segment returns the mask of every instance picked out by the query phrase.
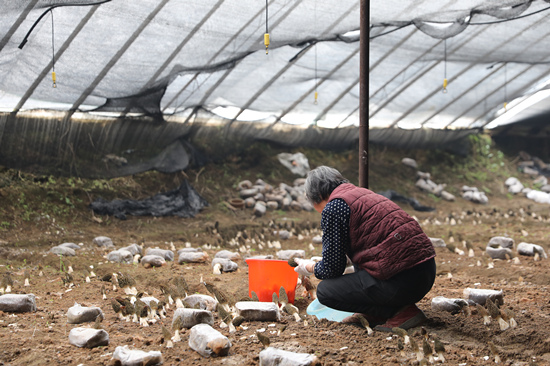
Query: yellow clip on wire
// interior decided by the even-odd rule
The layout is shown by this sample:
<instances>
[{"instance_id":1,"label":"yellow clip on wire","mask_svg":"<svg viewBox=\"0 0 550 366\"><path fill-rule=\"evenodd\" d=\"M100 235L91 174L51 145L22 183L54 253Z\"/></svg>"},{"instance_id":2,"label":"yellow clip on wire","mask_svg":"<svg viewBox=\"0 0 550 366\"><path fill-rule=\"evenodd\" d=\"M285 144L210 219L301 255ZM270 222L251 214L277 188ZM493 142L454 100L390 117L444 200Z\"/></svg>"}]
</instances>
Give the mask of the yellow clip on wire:
<instances>
[{"instance_id":1,"label":"yellow clip on wire","mask_svg":"<svg viewBox=\"0 0 550 366\"><path fill-rule=\"evenodd\" d=\"M53 84L53 88L56 88L56 75L55 71L52 71L52 78Z\"/></svg>"},{"instance_id":2,"label":"yellow clip on wire","mask_svg":"<svg viewBox=\"0 0 550 366\"><path fill-rule=\"evenodd\" d=\"M314 104L317 105L318 103L318 93L319 92L315 91L314 96Z\"/></svg>"},{"instance_id":3,"label":"yellow clip on wire","mask_svg":"<svg viewBox=\"0 0 550 366\"><path fill-rule=\"evenodd\" d=\"M507 102L504 102L504 109L506 112L507 108Z\"/></svg>"},{"instance_id":4,"label":"yellow clip on wire","mask_svg":"<svg viewBox=\"0 0 550 366\"><path fill-rule=\"evenodd\" d=\"M447 93L447 90L448 80L445 78L443 82L443 93Z\"/></svg>"},{"instance_id":5,"label":"yellow clip on wire","mask_svg":"<svg viewBox=\"0 0 550 366\"><path fill-rule=\"evenodd\" d=\"M266 49L266 54L268 54L268 47L270 44L270 37L269 33L265 33L264 36L264 42Z\"/></svg>"}]
</instances>

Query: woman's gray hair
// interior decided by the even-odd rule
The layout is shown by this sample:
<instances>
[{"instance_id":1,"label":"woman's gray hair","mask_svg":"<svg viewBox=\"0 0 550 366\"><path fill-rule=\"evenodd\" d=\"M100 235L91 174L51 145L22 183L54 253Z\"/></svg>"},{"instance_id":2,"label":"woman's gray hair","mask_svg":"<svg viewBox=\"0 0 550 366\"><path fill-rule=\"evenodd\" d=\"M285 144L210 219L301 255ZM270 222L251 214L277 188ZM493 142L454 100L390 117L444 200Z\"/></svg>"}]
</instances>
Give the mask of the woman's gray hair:
<instances>
[{"instance_id":1,"label":"woman's gray hair","mask_svg":"<svg viewBox=\"0 0 550 366\"><path fill-rule=\"evenodd\" d=\"M305 192L308 199L315 204L317 204L326 199L328 199L333 190L341 184L349 182L348 180L344 178L338 170L327 166L320 166L315 169L308 172L305 187Z\"/></svg>"}]
</instances>

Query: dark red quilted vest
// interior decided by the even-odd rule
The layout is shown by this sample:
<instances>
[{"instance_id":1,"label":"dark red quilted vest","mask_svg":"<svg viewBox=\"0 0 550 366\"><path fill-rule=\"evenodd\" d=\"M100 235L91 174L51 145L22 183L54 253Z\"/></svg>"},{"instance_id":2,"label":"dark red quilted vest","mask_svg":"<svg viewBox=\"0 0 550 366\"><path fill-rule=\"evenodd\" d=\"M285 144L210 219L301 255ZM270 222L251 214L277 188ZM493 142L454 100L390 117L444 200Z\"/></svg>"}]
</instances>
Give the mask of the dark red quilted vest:
<instances>
[{"instance_id":1,"label":"dark red quilted vest","mask_svg":"<svg viewBox=\"0 0 550 366\"><path fill-rule=\"evenodd\" d=\"M361 188L349 183L345 183L337 187L329 197L329 201L338 198L343 199L349 206L351 210L350 221L350 230L351 246L348 255L353 263L364 269L375 278L382 279L387 279L402 271L413 267L435 257L435 250L430 240L416 221L396 204L390 200L365 188Z\"/></svg>"}]
</instances>

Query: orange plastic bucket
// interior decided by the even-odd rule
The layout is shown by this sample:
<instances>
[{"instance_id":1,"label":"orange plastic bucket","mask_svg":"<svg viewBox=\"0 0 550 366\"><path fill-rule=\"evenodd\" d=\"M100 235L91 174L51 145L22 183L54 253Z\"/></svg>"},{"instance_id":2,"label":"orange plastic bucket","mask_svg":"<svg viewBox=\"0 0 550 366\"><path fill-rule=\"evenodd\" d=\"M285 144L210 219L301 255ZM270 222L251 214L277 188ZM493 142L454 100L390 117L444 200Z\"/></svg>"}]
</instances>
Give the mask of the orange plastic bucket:
<instances>
[{"instance_id":1,"label":"orange plastic bucket","mask_svg":"<svg viewBox=\"0 0 550 366\"><path fill-rule=\"evenodd\" d=\"M280 286L284 287L290 303L294 303L295 291L297 285L298 275L294 270L294 268L289 265L287 261L282 260L260 259L245 259L248 265L249 289L249 297L253 290L258 296L260 302L271 302L273 293L279 294Z\"/></svg>"}]
</instances>

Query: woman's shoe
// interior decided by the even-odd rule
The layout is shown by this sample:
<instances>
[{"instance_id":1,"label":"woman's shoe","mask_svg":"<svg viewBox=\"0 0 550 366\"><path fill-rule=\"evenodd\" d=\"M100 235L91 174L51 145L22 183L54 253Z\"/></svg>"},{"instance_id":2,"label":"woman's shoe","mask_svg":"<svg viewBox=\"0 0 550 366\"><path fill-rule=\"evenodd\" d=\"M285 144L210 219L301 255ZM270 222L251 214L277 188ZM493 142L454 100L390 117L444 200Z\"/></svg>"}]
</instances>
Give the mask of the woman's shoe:
<instances>
[{"instance_id":1,"label":"woman's shoe","mask_svg":"<svg viewBox=\"0 0 550 366\"><path fill-rule=\"evenodd\" d=\"M387 320L384 324L377 325L374 329L385 332L391 332L393 328L398 327L406 330L422 325L427 319L426 315L414 304L412 304L407 306L402 309L392 317Z\"/></svg>"}]
</instances>

